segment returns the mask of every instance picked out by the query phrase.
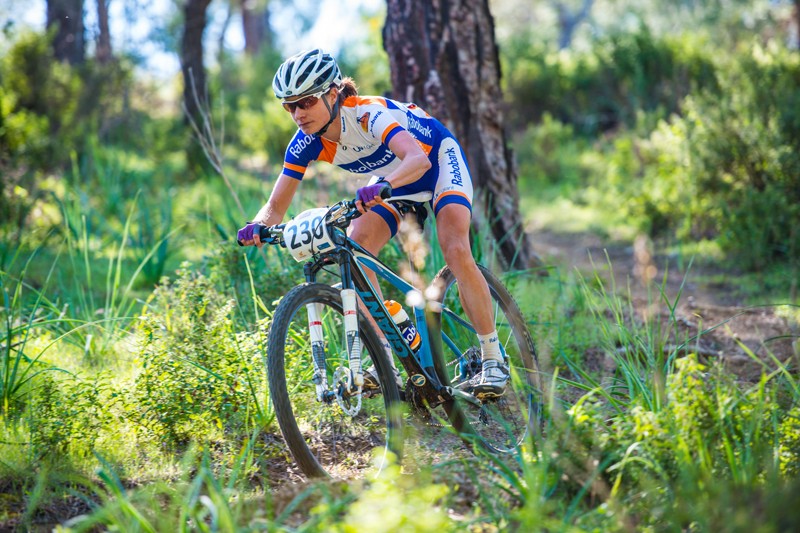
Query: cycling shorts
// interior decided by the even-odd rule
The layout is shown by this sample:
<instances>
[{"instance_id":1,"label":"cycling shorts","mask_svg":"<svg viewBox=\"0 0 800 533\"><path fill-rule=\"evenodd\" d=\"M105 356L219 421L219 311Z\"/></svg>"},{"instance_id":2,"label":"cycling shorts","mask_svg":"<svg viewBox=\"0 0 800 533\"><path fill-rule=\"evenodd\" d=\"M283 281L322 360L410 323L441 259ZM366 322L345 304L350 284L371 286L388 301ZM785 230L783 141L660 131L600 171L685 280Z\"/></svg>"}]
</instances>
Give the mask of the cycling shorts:
<instances>
[{"instance_id":1,"label":"cycling shorts","mask_svg":"<svg viewBox=\"0 0 800 533\"><path fill-rule=\"evenodd\" d=\"M427 191L433 192L433 196L429 203L435 217L446 204L462 204L472 211L473 186L465 155L462 148L453 137L446 137L440 144L437 158L430 158L433 166L424 176L415 182L393 189L393 196L402 196ZM389 202L370 209L379 214L389 227L392 237L396 235L402 215ZM384 178L374 176L369 183L374 183Z\"/></svg>"}]
</instances>

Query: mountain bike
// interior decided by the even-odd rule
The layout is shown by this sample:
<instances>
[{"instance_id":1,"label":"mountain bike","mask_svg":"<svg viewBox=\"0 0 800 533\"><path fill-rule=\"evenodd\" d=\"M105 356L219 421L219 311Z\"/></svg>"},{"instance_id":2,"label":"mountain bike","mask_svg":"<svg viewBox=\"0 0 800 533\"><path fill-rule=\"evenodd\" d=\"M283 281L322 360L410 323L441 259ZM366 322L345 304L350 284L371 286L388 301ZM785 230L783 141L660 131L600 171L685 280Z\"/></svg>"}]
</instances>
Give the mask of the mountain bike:
<instances>
[{"instance_id":1,"label":"mountain bike","mask_svg":"<svg viewBox=\"0 0 800 533\"><path fill-rule=\"evenodd\" d=\"M289 290L276 307L268 333L267 368L270 393L282 434L301 471L309 477L344 475L346 471L368 467L371 452L376 448L402 455L404 412L411 411L434 423L446 418L464 440L498 453L512 451L541 427L542 388L534 344L518 306L500 280L486 268L478 266L488 284L501 348L512 374L503 397L482 400L454 386L481 371L481 358L476 332L464 314L455 277L447 266L440 270L424 294L347 236L345 229L360 215L354 200L343 200L331 206L309 209L285 224L260 228L261 242L285 247L303 267L306 282ZM416 351L411 348L365 274L367 268L414 301L413 320L422 342ZM387 339L407 379L402 390L398 387L392 366L372 323L376 325ZM430 192L388 199L403 215L430 199ZM371 368L381 382L380 393L363 391L363 372ZM334 285L317 281L321 271L330 273L341 282ZM404 402L413 406L410 410L401 408Z\"/></svg>"}]
</instances>

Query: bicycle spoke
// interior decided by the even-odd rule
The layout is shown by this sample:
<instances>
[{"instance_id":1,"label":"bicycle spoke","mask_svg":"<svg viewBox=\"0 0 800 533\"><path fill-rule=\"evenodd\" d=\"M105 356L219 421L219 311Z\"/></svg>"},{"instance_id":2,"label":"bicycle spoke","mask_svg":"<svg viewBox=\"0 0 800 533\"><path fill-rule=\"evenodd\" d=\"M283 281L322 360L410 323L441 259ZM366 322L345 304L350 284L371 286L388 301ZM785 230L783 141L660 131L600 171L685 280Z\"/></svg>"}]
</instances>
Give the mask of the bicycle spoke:
<instances>
[{"instance_id":1,"label":"bicycle spoke","mask_svg":"<svg viewBox=\"0 0 800 533\"><path fill-rule=\"evenodd\" d=\"M327 285L314 284L296 287L285 296L275 314L269 335L268 354L270 390L281 430L300 468L309 476L343 475L369 467L373 447L399 447L392 435L402 422L391 406L399 401L396 389L389 388L388 394L379 394L372 398L357 397L351 402L336 376L349 376L349 371L337 371L340 367L347 369L348 359L343 332L343 316L339 293ZM324 343L324 365L318 364L321 374L317 376L313 362L309 324L309 309L306 305L314 303L314 323L319 320ZM379 353L382 348L374 333L369 329L362 315L359 326L363 343L363 360L369 362L371 353ZM380 366L377 374L382 377L388 370ZM317 388L323 380L326 385L326 393ZM319 334L314 342L320 343Z\"/></svg>"},{"instance_id":2,"label":"bicycle spoke","mask_svg":"<svg viewBox=\"0 0 800 533\"><path fill-rule=\"evenodd\" d=\"M486 270L481 269L489 284L492 301L492 313L499 341L507 357L511 376L502 397L484 402L479 408L469 402L457 400L450 415L459 430L476 435L487 446L496 451L510 451L523 442L538 422L538 411L533 407L540 388L537 384L539 379L535 354L525 322L513 300L499 281ZM444 288L442 299L443 308L442 333L448 346L454 342L462 358L474 357L478 346L477 335L466 320L453 317L451 313L463 313L458 285L449 269L445 268L437 277ZM480 365L476 362L466 365L470 373L480 371ZM464 369L463 363L457 368Z\"/></svg>"}]
</instances>

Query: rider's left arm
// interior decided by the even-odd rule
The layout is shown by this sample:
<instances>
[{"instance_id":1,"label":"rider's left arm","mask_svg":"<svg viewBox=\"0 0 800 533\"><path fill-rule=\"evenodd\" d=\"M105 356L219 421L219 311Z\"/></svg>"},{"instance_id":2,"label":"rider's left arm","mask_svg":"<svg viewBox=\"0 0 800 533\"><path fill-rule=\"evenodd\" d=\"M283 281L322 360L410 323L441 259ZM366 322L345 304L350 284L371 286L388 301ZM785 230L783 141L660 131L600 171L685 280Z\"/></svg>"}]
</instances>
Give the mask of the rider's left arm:
<instances>
[{"instance_id":1,"label":"rider's left arm","mask_svg":"<svg viewBox=\"0 0 800 533\"><path fill-rule=\"evenodd\" d=\"M400 131L389 140L389 148L401 161L400 166L384 178L391 184L392 188L397 188L415 182L424 175L427 170L431 168L431 163L419 144L407 131Z\"/></svg>"}]
</instances>

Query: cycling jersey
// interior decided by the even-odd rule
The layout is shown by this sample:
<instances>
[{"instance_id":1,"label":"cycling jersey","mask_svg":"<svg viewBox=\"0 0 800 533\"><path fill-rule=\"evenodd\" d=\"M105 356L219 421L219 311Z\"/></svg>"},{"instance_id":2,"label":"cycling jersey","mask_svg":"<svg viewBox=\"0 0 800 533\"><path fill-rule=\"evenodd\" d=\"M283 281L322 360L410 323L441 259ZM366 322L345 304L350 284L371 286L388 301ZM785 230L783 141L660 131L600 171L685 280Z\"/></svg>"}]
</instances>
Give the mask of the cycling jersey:
<instances>
[{"instance_id":1,"label":"cycling jersey","mask_svg":"<svg viewBox=\"0 0 800 533\"><path fill-rule=\"evenodd\" d=\"M341 135L338 142L305 134L299 130L287 147L283 171L285 175L301 181L310 162L317 160L327 162L354 173L374 175L373 181L388 175L400 165L400 160L388 147L390 140L399 132L405 130L417 141L431 162L431 168L416 182L393 189L396 196L425 191L433 192L431 203L435 215L445 205L456 202L471 209L473 190L465 155L452 133L442 124L413 103L401 103L387 98L354 96L345 99L340 107ZM396 234L399 215L394 210L377 205L373 210L382 216L390 228L392 235Z\"/></svg>"}]
</instances>

